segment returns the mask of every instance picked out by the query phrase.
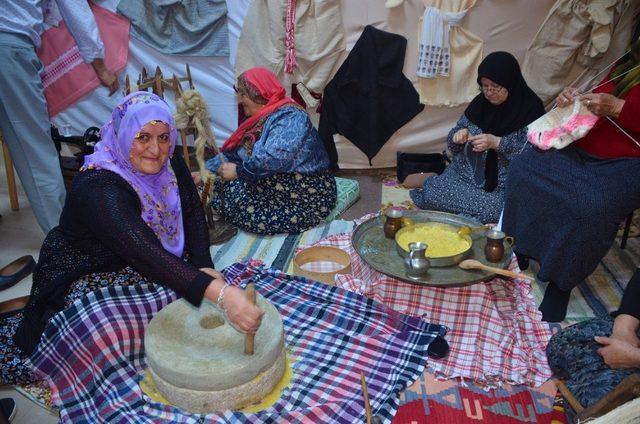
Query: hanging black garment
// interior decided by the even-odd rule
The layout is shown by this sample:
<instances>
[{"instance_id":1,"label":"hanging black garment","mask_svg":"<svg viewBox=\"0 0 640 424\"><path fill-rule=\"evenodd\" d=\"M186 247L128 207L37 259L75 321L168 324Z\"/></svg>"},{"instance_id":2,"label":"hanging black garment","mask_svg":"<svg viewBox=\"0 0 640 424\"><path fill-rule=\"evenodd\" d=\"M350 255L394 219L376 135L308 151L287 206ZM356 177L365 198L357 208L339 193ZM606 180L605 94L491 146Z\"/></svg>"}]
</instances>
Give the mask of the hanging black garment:
<instances>
[{"instance_id":1,"label":"hanging black garment","mask_svg":"<svg viewBox=\"0 0 640 424\"><path fill-rule=\"evenodd\" d=\"M369 161L378 153L386 141L401 127L423 110L424 106L419 103L419 96L412 84L402 72L407 41L403 36L379 30L371 26L366 26L361 36L334 77L325 88L319 126L319 132L322 138L333 168L337 168L338 158L337 152L333 139L333 134L338 133L346 137L368 157Z\"/></svg>"},{"instance_id":2,"label":"hanging black garment","mask_svg":"<svg viewBox=\"0 0 640 424\"><path fill-rule=\"evenodd\" d=\"M492 105L481 92L474 98L465 111L466 117L486 133L501 137L524 127L545 113L543 102L528 86L525 81L516 58L508 52L499 51L487 55L479 65L477 82L481 86L481 78L486 78L508 90L508 97L501 105ZM497 185L498 163L497 152L491 148L487 153L485 164L485 191L493 191Z\"/></svg>"}]
</instances>

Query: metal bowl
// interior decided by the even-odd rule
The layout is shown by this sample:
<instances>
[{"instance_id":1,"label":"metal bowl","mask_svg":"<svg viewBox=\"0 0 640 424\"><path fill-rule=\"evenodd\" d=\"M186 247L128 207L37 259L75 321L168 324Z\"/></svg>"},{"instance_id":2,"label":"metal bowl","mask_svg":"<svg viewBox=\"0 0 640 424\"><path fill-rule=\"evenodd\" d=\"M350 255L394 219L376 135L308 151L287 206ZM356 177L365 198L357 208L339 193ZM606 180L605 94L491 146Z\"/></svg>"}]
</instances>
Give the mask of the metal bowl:
<instances>
[{"instance_id":1,"label":"metal bowl","mask_svg":"<svg viewBox=\"0 0 640 424\"><path fill-rule=\"evenodd\" d=\"M452 256L434 257L426 256L429 260L432 267L445 267L458 264L463 260L469 257L473 247L473 241L471 237L465 234L462 238L469 242L469 247L465 250ZM409 252L401 247L398 241L399 236L408 231L410 231L416 226L422 226L426 224L422 223L418 223L411 226L405 226L398 231L395 236L395 244L396 250L400 256L404 259L408 258ZM445 224L452 225L448 222L441 222ZM434 220L431 222L438 222L440 221Z\"/></svg>"}]
</instances>

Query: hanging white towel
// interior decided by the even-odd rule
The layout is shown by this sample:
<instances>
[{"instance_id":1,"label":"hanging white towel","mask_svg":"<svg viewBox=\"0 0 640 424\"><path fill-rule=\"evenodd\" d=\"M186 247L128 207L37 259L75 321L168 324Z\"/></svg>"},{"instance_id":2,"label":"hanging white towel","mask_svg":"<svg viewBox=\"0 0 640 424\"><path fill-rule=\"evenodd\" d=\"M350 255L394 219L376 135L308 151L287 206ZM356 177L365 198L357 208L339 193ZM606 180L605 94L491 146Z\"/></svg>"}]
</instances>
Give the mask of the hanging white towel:
<instances>
[{"instance_id":1,"label":"hanging white towel","mask_svg":"<svg viewBox=\"0 0 640 424\"><path fill-rule=\"evenodd\" d=\"M449 30L453 26L458 26L461 20L465 17L466 11L455 13L444 12L434 7L427 7L424 13L423 18L422 28L417 69L417 76L424 78L433 78L441 76L449 76L450 58Z\"/></svg>"}]
</instances>

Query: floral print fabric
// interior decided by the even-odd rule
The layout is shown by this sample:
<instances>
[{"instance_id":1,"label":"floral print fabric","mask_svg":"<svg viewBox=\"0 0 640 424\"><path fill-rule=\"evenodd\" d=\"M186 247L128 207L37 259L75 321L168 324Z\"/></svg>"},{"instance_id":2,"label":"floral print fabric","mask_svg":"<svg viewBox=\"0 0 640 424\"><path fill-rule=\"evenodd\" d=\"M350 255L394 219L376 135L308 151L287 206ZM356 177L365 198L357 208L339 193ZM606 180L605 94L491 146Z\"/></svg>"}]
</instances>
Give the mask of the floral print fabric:
<instances>
[{"instance_id":1,"label":"floral print fabric","mask_svg":"<svg viewBox=\"0 0 640 424\"><path fill-rule=\"evenodd\" d=\"M211 206L221 213L227 221L248 232L262 234L299 233L320 223L328 216L335 205L337 196L335 179L330 172L308 175L297 173L276 174L253 183L238 179L224 183L216 179L216 191Z\"/></svg>"}]
</instances>

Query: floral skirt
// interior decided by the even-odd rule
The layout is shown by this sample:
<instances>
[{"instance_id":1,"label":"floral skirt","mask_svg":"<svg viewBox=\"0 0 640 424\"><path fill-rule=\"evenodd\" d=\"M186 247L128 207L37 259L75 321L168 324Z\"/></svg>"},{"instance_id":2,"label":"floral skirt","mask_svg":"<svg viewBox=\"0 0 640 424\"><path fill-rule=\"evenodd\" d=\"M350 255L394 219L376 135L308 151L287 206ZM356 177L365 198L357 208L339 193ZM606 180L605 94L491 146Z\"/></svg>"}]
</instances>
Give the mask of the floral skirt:
<instances>
[{"instance_id":1,"label":"floral skirt","mask_svg":"<svg viewBox=\"0 0 640 424\"><path fill-rule=\"evenodd\" d=\"M323 221L335 206L337 195L335 179L330 172L307 175L298 173L276 174L255 182L248 182L238 179L227 182L216 180L215 192L212 202L212 207L222 214L226 221L248 232L262 234L299 233L317 225Z\"/></svg>"},{"instance_id":2,"label":"floral skirt","mask_svg":"<svg viewBox=\"0 0 640 424\"><path fill-rule=\"evenodd\" d=\"M14 342L13 337L22 319L23 313L20 311L15 313L10 313L0 317L0 353L0 383L7 384L26 384L36 379L27 367L25 363L26 356ZM127 267L117 272L110 272L90 274L75 281L70 288L65 298L65 306L69 306L76 300L91 292L107 287L126 286L145 284L152 284L131 268Z\"/></svg>"}]
</instances>

